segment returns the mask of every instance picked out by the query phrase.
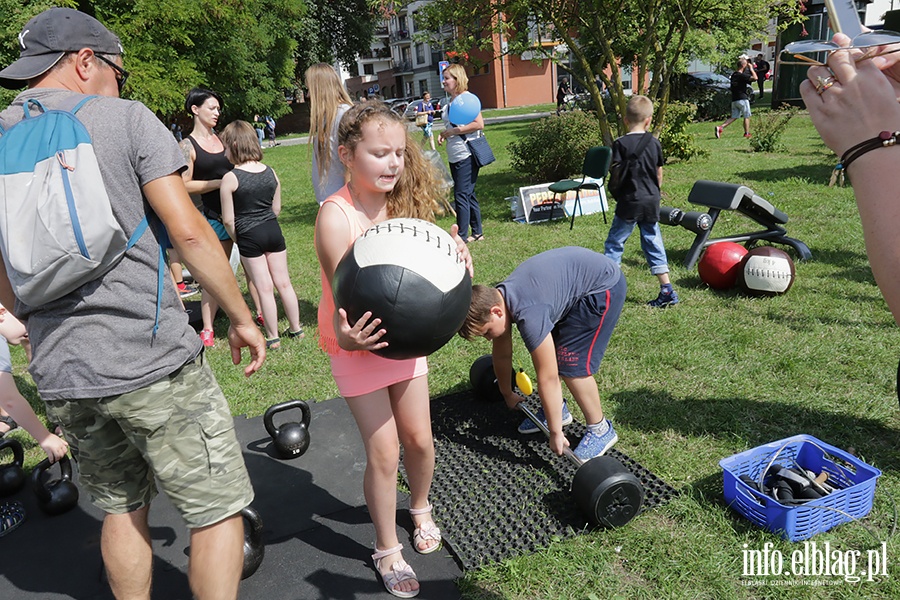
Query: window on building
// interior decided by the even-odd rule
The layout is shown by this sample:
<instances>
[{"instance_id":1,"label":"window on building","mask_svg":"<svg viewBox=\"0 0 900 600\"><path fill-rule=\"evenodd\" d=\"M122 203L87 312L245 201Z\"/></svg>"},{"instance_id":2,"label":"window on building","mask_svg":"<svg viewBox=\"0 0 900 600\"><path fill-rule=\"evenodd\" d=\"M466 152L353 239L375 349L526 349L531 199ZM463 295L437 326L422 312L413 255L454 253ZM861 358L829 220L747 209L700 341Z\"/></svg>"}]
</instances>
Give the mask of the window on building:
<instances>
[{"instance_id":1,"label":"window on building","mask_svg":"<svg viewBox=\"0 0 900 600\"><path fill-rule=\"evenodd\" d=\"M412 96L414 93L414 82L410 81L404 83L405 89L405 95L408 96Z\"/></svg>"},{"instance_id":2,"label":"window on building","mask_svg":"<svg viewBox=\"0 0 900 600\"><path fill-rule=\"evenodd\" d=\"M632 71L631 67L620 67L620 77L622 82L622 86L623 90L630 90L632 87Z\"/></svg>"},{"instance_id":3,"label":"window on building","mask_svg":"<svg viewBox=\"0 0 900 600\"><path fill-rule=\"evenodd\" d=\"M374 75L374 65L370 63L367 63L363 65L363 73L366 75Z\"/></svg>"},{"instance_id":4,"label":"window on building","mask_svg":"<svg viewBox=\"0 0 900 600\"><path fill-rule=\"evenodd\" d=\"M416 64L425 64L425 45L422 43L415 43L416 53Z\"/></svg>"},{"instance_id":5,"label":"window on building","mask_svg":"<svg viewBox=\"0 0 900 600\"><path fill-rule=\"evenodd\" d=\"M424 92L428 91L427 79L423 79L419 81L419 96L423 95L425 93Z\"/></svg>"}]
</instances>

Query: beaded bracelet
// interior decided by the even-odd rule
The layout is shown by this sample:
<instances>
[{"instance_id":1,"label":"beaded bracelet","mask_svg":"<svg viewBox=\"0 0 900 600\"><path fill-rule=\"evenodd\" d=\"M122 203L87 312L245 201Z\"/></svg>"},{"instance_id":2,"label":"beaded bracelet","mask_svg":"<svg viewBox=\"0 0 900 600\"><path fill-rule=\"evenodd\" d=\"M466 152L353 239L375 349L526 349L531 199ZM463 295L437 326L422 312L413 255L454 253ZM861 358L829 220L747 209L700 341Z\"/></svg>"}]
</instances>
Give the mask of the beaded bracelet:
<instances>
[{"instance_id":1,"label":"beaded bracelet","mask_svg":"<svg viewBox=\"0 0 900 600\"><path fill-rule=\"evenodd\" d=\"M838 179L843 186L844 174L851 163L866 153L872 150L883 147L887 147L895 145L900 137L900 131L882 131L876 137L863 141L848 149L842 156L840 161L835 168L832 174L830 186L834 184Z\"/></svg>"}]
</instances>

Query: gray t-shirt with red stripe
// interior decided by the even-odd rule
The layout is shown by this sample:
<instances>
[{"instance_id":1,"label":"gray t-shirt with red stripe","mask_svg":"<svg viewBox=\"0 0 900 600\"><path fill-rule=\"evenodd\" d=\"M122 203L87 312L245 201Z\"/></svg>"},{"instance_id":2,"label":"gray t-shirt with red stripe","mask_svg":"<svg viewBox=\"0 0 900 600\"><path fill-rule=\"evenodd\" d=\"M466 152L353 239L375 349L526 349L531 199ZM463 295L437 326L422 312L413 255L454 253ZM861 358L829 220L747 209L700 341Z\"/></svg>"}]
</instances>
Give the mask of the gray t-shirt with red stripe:
<instances>
[{"instance_id":1,"label":"gray t-shirt with red stripe","mask_svg":"<svg viewBox=\"0 0 900 600\"><path fill-rule=\"evenodd\" d=\"M585 297L611 289L619 281L620 269L612 260L601 254L582 247L562 247L538 254L521 263L506 280L497 285L503 296L512 321L516 325L529 353L533 352L578 301Z\"/></svg>"}]
</instances>

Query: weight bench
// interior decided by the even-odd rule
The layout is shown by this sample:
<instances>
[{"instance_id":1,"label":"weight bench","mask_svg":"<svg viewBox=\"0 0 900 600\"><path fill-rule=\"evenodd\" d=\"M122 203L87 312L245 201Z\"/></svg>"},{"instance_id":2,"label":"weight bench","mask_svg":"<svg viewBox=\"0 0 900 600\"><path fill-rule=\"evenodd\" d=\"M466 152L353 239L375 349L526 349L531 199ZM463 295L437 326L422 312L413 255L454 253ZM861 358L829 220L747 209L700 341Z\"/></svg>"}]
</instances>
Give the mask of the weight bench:
<instances>
[{"instance_id":1,"label":"weight bench","mask_svg":"<svg viewBox=\"0 0 900 600\"><path fill-rule=\"evenodd\" d=\"M704 248L716 242L727 241L739 243L754 240L761 240L788 245L794 248L800 260L811 259L812 255L807 245L796 239L786 236L786 229L782 226L788 222L788 216L745 186L729 183L700 180L693 185L688 198L689 202L707 207L711 222L709 228L699 232L685 258L684 266L692 269ZM766 228L762 231L711 239L709 237L720 213L723 210L735 210Z\"/></svg>"}]
</instances>

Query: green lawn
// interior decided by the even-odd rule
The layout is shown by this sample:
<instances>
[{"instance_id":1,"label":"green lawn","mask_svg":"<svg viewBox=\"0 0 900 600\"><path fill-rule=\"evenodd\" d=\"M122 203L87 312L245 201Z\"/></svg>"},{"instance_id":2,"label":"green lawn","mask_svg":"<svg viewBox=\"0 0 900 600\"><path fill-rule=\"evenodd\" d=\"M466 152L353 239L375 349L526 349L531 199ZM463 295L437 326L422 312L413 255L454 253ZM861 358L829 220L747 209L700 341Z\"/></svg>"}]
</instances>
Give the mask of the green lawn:
<instances>
[{"instance_id":1,"label":"green lawn","mask_svg":"<svg viewBox=\"0 0 900 600\"><path fill-rule=\"evenodd\" d=\"M745 184L789 215L788 234L809 244L815 259L797 265L797 281L784 297L755 298L707 289L694 271L681 266L694 235L681 227L662 230L681 304L661 312L644 306L659 290L644 261L636 234L629 242L623 265L629 283L628 301L597 378L605 410L621 436L617 447L684 492L680 498L640 516L623 529L596 532L554 544L539 552L467 574L461 584L467 599L598 598L900 598L899 544L889 536L895 523L894 497L900 489L897 400L895 382L900 335L871 277L851 189L826 187L835 158L822 144L805 114L791 122L784 139L789 153L753 154L735 124L720 141L713 138L713 124L696 124L690 130L711 153L707 158L669 164L665 169L663 203L688 210L687 196L695 179L710 179ZM841 448L852 447L871 464L883 470L871 515L864 522L847 524L813 539L843 551L866 551L886 539L889 577L849 584L839 577L811 577L818 585L796 585L805 578L785 575L767 578L742 577L742 550L761 550L768 541L789 560L791 552L804 546L785 542L751 525L723 505L720 458L797 433L808 433ZM291 270L308 336L301 342L286 341L255 377L244 379L222 342L209 353L215 372L236 414L260 415L270 404L292 398L323 401L337 396L325 356L315 345L315 316L321 288L312 239L316 208L310 181L310 162L306 146L283 146L266 151L266 160L282 178L285 207L280 220L288 242ZM571 232L567 221L533 226L512 223L506 198L531 181L510 169L507 145L529 129L528 121L489 126L488 133L498 161L482 171L477 187L484 217L486 241L472 245L477 283L494 283L527 257L553 247L576 244L601 251L607 228L599 214L578 218ZM487 342L467 343L457 337L430 358L430 390L435 397L467 388L470 362L490 349ZM717 235L750 230L753 223L736 215L725 215L714 228ZM39 406L20 351L14 353L19 387ZM528 358L519 343L515 363L529 368ZM28 461L35 462L40 451L31 444ZM217 336L225 334L226 320L218 320Z\"/></svg>"}]
</instances>

